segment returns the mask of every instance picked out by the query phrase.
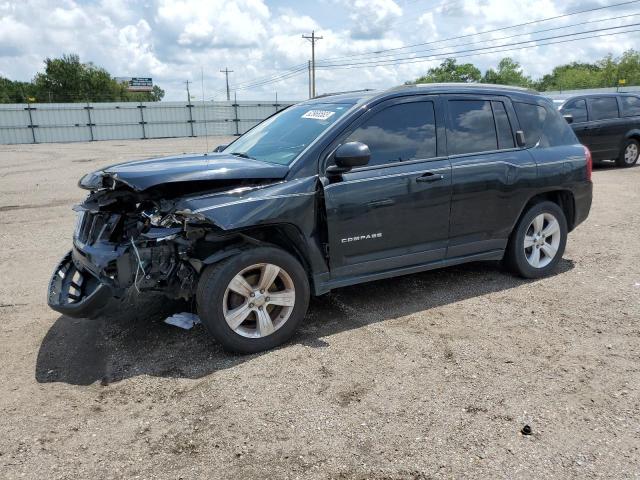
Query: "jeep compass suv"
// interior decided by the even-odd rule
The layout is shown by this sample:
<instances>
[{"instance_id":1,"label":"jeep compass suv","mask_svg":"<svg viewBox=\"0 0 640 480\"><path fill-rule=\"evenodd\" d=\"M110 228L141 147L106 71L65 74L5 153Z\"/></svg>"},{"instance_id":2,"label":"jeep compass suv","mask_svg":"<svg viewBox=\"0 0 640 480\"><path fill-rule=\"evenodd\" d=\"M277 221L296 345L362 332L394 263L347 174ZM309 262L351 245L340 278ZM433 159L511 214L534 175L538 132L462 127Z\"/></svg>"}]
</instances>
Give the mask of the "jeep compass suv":
<instances>
[{"instance_id":1,"label":"jeep compass suv","mask_svg":"<svg viewBox=\"0 0 640 480\"><path fill-rule=\"evenodd\" d=\"M305 314L310 295L320 295L343 286L480 260L502 260L513 273L531 279L552 273L563 255L568 233L588 216L592 198L591 157L549 99L524 89L468 84L432 84L400 87L388 91L338 95L305 101L273 115L216 153L182 155L119 164L85 175L78 184L91 193L76 209L78 213L72 248L55 269L49 288L49 306L67 316L96 317L111 296L121 297L127 289L164 292L168 297L193 299L205 327L228 350L247 353L271 348L289 339Z\"/></svg>"}]
</instances>

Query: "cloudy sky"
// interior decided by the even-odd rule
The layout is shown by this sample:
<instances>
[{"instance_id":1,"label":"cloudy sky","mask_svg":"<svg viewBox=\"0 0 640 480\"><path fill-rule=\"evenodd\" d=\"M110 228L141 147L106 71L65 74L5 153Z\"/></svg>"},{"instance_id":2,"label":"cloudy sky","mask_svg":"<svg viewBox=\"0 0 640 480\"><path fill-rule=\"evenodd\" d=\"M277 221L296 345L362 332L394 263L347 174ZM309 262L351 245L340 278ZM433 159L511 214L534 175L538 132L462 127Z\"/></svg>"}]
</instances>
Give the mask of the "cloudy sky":
<instances>
[{"instance_id":1,"label":"cloudy sky","mask_svg":"<svg viewBox=\"0 0 640 480\"><path fill-rule=\"evenodd\" d=\"M305 64L310 57L310 44L300 36L314 30L325 38L318 42L316 52L319 65L329 62L342 68L319 68L317 76L317 93L364 88L385 88L414 79L441 61L437 55L459 56L459 62L471 61L483 70L507 55L519 60L528 74L536 78L558 64L570 61L592 61L610 53L616 55L639 44L640 31L616 35L610 33L640 29L640 5L640 1L477 36L471 34L624 2L620 0L199 0L0 0L0 76L27 81L42 69L42 59L77 52L83 61L103 66L114 76L149 76L166 91L166 100L179 100L185 97L184 80L195 81L191 91L199 100L201 71L204 75L205 98L223 99L224 75L218 71L226 67L232 69L231 84L239 87L238 98L242 100L273 98L276 91L280 99L304 99L308 92ZM481 48L600 29L586 35L610 35L573 42L529 48L521 43L514 51L486 54ZM281 82L250 86L279 75L286 77ZM371 60L387 64L371 67ZM576 38L562 37L548 42ZM410 59L416 55L428 58Z\"/></svg>"}]
</instances>

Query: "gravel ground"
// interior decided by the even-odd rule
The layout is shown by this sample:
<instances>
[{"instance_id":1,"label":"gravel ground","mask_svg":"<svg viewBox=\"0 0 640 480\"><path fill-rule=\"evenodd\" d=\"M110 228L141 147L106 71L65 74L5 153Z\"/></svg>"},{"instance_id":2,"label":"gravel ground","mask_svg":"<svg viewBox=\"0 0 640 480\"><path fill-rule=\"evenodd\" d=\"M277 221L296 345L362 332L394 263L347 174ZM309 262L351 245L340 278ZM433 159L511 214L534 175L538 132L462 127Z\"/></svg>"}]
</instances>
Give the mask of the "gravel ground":
<instances>
[{"instance_id":1,"label":"gravel ground","mask_svg":"<svg viewBox=\"0 0 640 480\"><path fill-rule=\"evenodd\" d=\"M74 216L70 207L84 196L74 184L82 173L119 160L204 149L204 138L12 146L0 146L0 421L0 478L265 478L408 479L447 478L640 478L640 169L598 168L594 173L594 204L590 218L572 234L558 275L540 281L525 281L503 273L495 263L479 263L346 288L314 300L300 333L284 348L248 357L226 354L199 326L188 332L161 323L165 314L179 306L157 298L114 305L113 314L93 322L64 318L46 307L46 287L52 268L69 247ZM532 427L532 435L521 435L524 424Z\"/></svg>"}]
</instances>

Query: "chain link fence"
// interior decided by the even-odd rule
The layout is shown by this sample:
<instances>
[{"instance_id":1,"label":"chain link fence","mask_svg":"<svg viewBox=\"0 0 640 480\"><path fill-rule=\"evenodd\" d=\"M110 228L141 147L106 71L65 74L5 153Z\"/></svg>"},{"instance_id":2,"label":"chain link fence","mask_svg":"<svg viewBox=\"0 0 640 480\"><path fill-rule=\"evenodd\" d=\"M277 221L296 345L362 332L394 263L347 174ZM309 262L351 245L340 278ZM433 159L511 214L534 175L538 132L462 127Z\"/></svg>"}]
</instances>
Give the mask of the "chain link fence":
<instances>
[{"instance_id":1,"label":"chain link fence","mask_svg":"<svg viewBox=\"0 0 640 480\"><path fill-rule=\"evenodd\" d=\"M189 104L182 102L149 102L93 103L0 104L0 144L40 143L181 137L192 137L208 135L241 135L267 117L295 103L291 101L271 102L228 101L224 102L193 102Z\"/></svg>"}]
</instances>

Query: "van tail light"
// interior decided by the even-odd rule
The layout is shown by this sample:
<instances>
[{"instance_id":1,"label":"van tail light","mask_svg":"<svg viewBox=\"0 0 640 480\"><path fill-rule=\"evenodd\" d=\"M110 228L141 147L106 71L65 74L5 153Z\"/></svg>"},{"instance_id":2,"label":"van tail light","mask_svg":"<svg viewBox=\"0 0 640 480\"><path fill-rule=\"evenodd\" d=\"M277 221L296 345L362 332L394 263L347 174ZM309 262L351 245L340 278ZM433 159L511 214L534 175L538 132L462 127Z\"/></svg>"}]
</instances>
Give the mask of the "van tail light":
<instances>
[{"instance_id":1,"label":"van tail light","mask_svg":"<svg viewBox=\"0 0 640 480\"><path fill-rule=\"evenodd\" d=\"M583 146L585 152L586 160L586 171L587 181L591 181L592 177L592 173L593 165L592 155L589 149L585 146Z\"/></svg>"}]
</instances>

